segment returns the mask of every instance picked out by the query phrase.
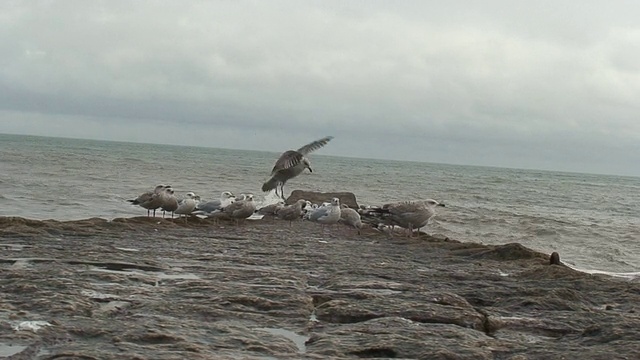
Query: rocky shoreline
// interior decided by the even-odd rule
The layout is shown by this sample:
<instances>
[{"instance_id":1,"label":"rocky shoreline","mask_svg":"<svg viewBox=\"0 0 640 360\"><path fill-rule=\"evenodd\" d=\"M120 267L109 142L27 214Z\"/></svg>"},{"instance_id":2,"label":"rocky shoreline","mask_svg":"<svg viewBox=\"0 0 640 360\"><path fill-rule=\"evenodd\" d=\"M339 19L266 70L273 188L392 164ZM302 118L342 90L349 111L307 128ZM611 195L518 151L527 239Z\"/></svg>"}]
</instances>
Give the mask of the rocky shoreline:
<instances>
[{"instance_id":1,"label":"rocky shoreline","mask_svg":"<svg viewBox=\"0 0 640 360\"><path fill-rule=\"evenodd\" d=\"M0 355L10 359L322 359L383 358L440 359L640 359L640 281L581 273L562 265L550 265L550 257L517 244L490 246L431 237L425 234L412 238L388 236L367 228L361 236L341 225L322 230L317 224L299 221L289 228L288 222L271 219L249 221L238 226L198 219L180 220L139 217L107 220L97 218L66 222L0 217Z\"/></svg>"}]
</instances>

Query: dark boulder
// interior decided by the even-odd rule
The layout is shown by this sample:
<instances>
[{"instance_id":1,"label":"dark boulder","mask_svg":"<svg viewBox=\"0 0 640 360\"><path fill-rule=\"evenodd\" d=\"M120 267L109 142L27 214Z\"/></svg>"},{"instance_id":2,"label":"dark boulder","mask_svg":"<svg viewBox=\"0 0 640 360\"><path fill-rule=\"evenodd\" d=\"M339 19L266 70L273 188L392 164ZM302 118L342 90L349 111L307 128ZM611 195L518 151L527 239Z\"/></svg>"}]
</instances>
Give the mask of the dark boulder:
<instances>
[{"instance_id":1,"label":"dark boulder","mask_svg":"<svg viewBox=\"0 0 640 360\"><path fill-rule=\"evenodd\" d=\"M336 197L340 199L340 203L348 206L351 208L357 209L358 205L354 194L350 192L319 192L298 190L294 190L285 202L287 205L291 205L300 199L304 199L316 204L321 204L324 202L329 202L332 198Z\"/></svg>"}]
</instances>

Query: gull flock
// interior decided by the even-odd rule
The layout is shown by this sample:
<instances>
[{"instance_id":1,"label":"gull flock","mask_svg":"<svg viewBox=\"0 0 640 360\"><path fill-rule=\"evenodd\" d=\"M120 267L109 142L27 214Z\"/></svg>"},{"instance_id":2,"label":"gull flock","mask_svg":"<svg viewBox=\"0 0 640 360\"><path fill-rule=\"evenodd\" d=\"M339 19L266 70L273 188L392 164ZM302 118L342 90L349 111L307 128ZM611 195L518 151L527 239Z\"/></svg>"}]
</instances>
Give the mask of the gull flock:
<instances>
[{"instance_id":1,"label":"gull flock","mask_svg":"<svg viewBox=\"0 0 640 360\"><path fill-rule=\"evenodd\" d=\"M320 224L323 230L327 225L342 224L354 228L360 235L363 228L367 226L391 236L397 229L412 237L415 231L419 232L436 213L435 208L444 205L433 199L402 201L388 203L381 206L367 206L361 205L357 210L340 203L340 198L333 198L323 204L317 204L301 199L292 204L287 205L284 196L284 186L286 182L298 176L306 169L312 172L308 154L326 145L334 137L328 136L303 146L297 150L287 150L279 157L271 171L269 179L262 184L262 192L274 191L279 198L278 202L258 208L253 194L241 194L237 196L229 191L222 192L219 198L205 202L193 192L186 193L184 198L178 198L170 185L158 184L155 188L127 201L147 210L147 217L155 217L157 211L162 211L162 217L168 216L184 218L185 223L191 215L203 218L212 218L216 222L222 219L231 220L238 226L250 217L270 217L286 221L292 226L295 221L305 220Z\"/></svg>"}]
</instances>

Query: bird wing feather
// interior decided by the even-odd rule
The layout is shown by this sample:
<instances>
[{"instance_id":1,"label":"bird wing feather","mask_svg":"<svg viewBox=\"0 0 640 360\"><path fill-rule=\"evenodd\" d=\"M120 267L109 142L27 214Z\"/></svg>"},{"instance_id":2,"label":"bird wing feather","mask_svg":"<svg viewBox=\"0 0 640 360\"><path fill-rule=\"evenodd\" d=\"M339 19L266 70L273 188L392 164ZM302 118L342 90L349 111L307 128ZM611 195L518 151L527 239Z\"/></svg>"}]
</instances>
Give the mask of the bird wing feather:
<instances>
[{"instance_id":1,"label":"bird wing feather","mask_svg":"<svg viewBox=\"0 0 640 360\"><path fill-rule=\"evenodd\" d=\"M284 152L276 162L272 170L271 175L272 175L281 170L287 169L295 166L303 160L304 155L297 151L293 150L289 150Z\"/></svg>"},{"instance_id":2,"label":"bird wing feather","mask_svg":"<svg viewBox=\"0 0 640 360\"><path fill-rule=\"evenodd\" d=\"M239 210L243 207L244 203L244 202L242 199L241 201L237 201L226 206L222 211L229 214L233 214L235 211Z\"/></svg>"},{"instance_id":3,"label":"bird wing feather","mask_svg":"<svg viewBox=\"0 0 640 360\"><path fill-rule=\"evenodd\" d=\"M412 213L422 211L424 210L424 205L420 203L416 202L400 202L398 203L388 204L384 206L388 209L390 213L398 215L399 214Z\"/></svg>"},{"instance_id":4,"label":"bird wing feather","mask_svg":"<svg viewBox=\"0 0 640 360\"><path fill-rule=\"evenodd\" d=\"M219 200L213 200L203 204L198 204L197 209L209 212L219 209L221 205L221 201Z\"/></svg>"},{"instance_id":5,"label":"bird wing feather","mask_svg":"<svg viewBox=\"0 0 640 360\"><path fill-rule=\"evenodd\" d=\"M305 155L320 148L324 146L332 139L333 139L333 136L328 136L321 139L312 142L303 146L297 150L300 154Z\"/></svg>"},{"instance_id":6,"label":"bird wing feather","mask_svg":"<svg viewBox=\"0 0 640 360\"><path fill-rule=\"evenodd\" d=\"M310 216L309 219L312 221L316 221L319 219L327 216L329 212L329 209L325 207L324 207L316 209Z\"/></svg>"}]
</instances>

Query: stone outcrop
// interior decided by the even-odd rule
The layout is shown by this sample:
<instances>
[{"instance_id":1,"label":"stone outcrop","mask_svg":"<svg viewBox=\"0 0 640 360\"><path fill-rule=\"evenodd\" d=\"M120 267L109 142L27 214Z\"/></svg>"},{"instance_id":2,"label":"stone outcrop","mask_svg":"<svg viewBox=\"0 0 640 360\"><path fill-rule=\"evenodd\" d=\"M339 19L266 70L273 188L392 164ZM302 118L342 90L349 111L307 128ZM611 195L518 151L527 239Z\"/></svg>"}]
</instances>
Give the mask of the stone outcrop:
<instances>
[{"instance_id":1,"label":"stone outcrop","mask_svg":"<svg viewBox=\"0 0 640 360\"><path fill-rule=\"evenodd\" d=\"M369 228L359 236L345 226L322 227L315 223L251 220L241 225L193 218L188 221L140 217L110 221L94 219L64 222L0 218L0 351L10 359L267 359L346 359L371 358L440 359L640 359L640 281L581 273L563 265L550 264L549 257L518 244L491 246L423 236L392 239Z\"/></svg>"},{"instance_id":2,"label":"stone outcrop","mask_svg":"<svg viewBox=\"0 0 640 360\"><path fill-rule=\"evenodd\" d=\"M348 206L351 208L358 209L358 204L356 200L356 196L350 192L318 192L298 190L294 190L286 200L286 204L289 205L293 204L300 199L304 199L316 204L321 204L325 202L330 202L332 198L336 197L340 199L340 203Z\"/></svg>"}]
</instances>

